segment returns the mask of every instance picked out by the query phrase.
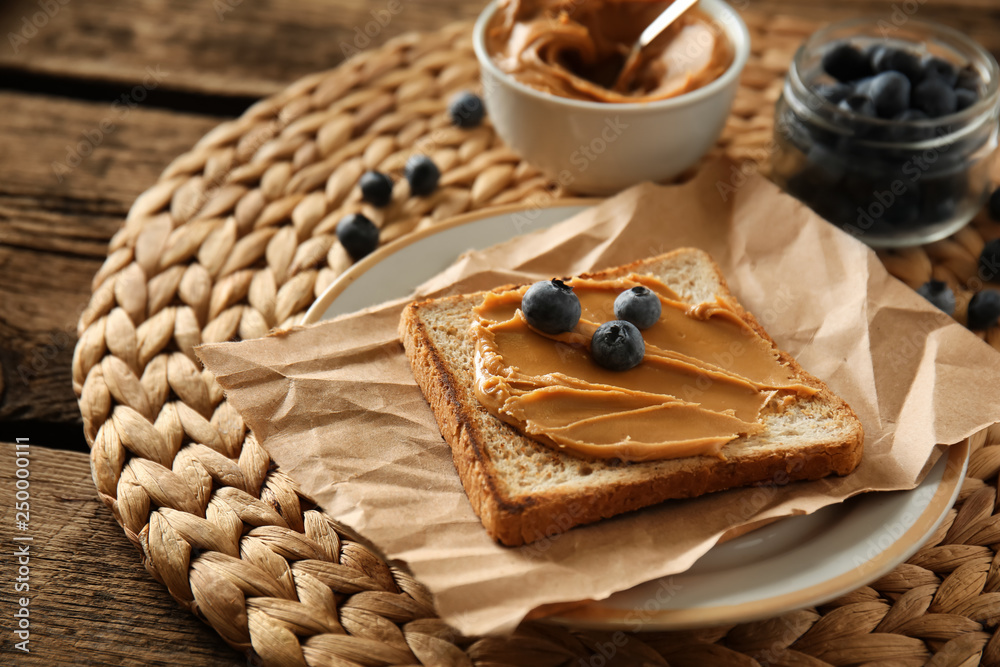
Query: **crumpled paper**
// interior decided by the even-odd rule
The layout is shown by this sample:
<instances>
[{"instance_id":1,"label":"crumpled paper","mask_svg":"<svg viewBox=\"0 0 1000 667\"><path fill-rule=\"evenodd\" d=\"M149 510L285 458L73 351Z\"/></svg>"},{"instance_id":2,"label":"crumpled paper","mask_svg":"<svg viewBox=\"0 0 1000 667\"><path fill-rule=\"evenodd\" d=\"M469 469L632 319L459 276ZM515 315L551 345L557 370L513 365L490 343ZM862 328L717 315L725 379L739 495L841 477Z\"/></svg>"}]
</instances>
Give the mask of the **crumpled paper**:
<instances>
[{"instance_id":1,"label":"crumpled paper","mask_svg":"<svg viewBox=\"0 0 1000 667\"><path fill-rule=\"evenodd\" d=\"M687 245L705 249L719 262L732 290L780 345L854 407L867 433L860 467L848 477L770 487L767 495L745 488L667 503L588 525L518 549L499 546L489 538L471 508L431 412L413 378L395 331L405 299L333 320L248 341L201 346L197 352L272 458L330 515L357 530L389 559L399 559L433 593L440 616L460 631L472 635L508 632L538 606L599 599L641 583L686 569L723 537L782 516L812 512L861 492L913 488L940 453L936 445L956 443L1000 420L994 389L1000 376L1000 354L887 273L875 254L758 176L736 188L730 165L713 162L686 184L674 186L638 185L552 228L461 256L453 266L417 289L419 296L456 293L606 268Z\"/></svg>"}]
</instances>

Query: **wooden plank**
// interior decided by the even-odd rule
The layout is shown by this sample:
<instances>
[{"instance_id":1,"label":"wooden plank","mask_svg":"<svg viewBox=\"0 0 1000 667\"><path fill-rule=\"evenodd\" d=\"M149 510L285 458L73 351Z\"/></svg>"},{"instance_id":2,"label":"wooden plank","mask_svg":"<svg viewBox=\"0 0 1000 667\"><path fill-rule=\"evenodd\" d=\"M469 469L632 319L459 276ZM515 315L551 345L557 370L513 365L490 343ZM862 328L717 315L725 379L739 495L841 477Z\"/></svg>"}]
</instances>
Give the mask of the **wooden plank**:
<instances>
[{"instance_id":1,"label":"wooden plank","mask_svg":"<svg viewBox=\"0 0 1000 667\"><path fill-rule=\"evenodd\" d=\"M834 2L816 2L812 0L731 0L735 7L745 7L747 12L765 14L784 14L822 21L832 21L855 17L870 17L885 29L885 34L891 38L896 27L905 28L911 20L941 23L965 33L995 55L1000 58L1000 32L995 27L1000 24L1000 5L994 0L948 0L944 1L912 0L838 0Z\"/></svg>"},{"instance_id":2,"label":"wooden plank","mask_svg":"<svg viewBox=\"0 0 1000 667\"><path fill-rule=\"evenodd\" d=\"M264 95L273 93L302 75L336 66L344 59L344 44L369 49L404 31L436 29L454 20L474 18L485 4L480 0L368 0L301 0L270 3L224 0L91 0L82 3L64 0L15 0L0 8L0 25L8 43L0 50L0 67L44 74L114 82L130 86L143 79L147 67L160 65L169 75L163 85L176 90L199 91L216 95ZM1000 50L1000 32L995 30L1000 13L994 0L952 0L945 2L882 0L840 0L835 3L818 3L813 0L734 0L734 6L759 14L783 13L827 20L862 15L880 17L892 22L900 17L939 21L967 32L997 54ZM40 3L54 11L40 13Z\"/></svg>"},{"instance_id":3,"label":"wooden plank","mask_svg":"<svg viewBox=\"0 0 1000 667\"><path fill-rule=\"evenodd\" d=\"M216 633L178 605L141 566L138 553L127 541L108 509L98 500L91 479L87 455L55 451L34 444L29 447L30 512L27 531L17 530L15 506L15 445L3 442L0 446L0 515L4 532L2 606L5 616L0 642L0 663L32 666L79 664L96 665L246 665L246 660L225 644ZM30 653L24 653L13 647L20 639L7 630L16 604L25 593L13 591L18 566L12 545L29 546L29 587ZM32 542L13 542L15 536L33 537Z\"/></svg>"},{"instance_id":4,"label":"wooden plank","mask_svg":"<svg viewBox=\"0 0 1000 667\"><path fill-rule=\"evenodd\" d=\"M305 74L334 67L344 59L344 43L360 49L375 47L393 36L411 30L431 30L457 19L473 19L484 5L478 0L443 2L436 0L302 0L268 3L239 0L90 0L86 3L51 0L58 8L51 17L37 16L40 27L32 31L39 0L16 0L0 10L0 26L34 35L0 50L0 67L16 67L32 72L119 82L130 85L142 79L146 67L160 65L169 73L164 85L180 90L194 90L214 94L260 96L273 93Z\"/></svg>"},{"instance_id":5,"label":"wooden plank","mask_svg":"<svg viewBox=\"0 0 1000 667\"><path fill-rule=\"evenodd\" d=\"M164 167L177 156L187 150L206 132L219 123L219 119L159 110L91 102L82 102L40 95L0 92L0 143L4 148L4 158L0 163L0 195L35 198L42 209L61 211L73 214L84 211L123 216L137 195L153 184Z\"/></svg>"},{"instance_id":6,"label":"wooden plank","mask_svg":"<svg viewBox=\"0 0 1000 667\"><path fill-rule=\"evenodd\" d=\"M103 261L109 239L119 227L133 200L156 180L163 168L219 122L215 119L136 107L124 118L114 120L115 128L104 135L68 174L55 174L53 163L65 163L67 150L76 150L87 136L93 137L111 113L108 105L13 93L0 93L0 141L5 155L0 164L0 361L5 389L0 397L0 420L45 420L53 422L78 422L80 418L71 383L71 365L77 319L90 298L91 279ZM77 445L84 445L81 431Z\"/></svg>"}]
</instances>

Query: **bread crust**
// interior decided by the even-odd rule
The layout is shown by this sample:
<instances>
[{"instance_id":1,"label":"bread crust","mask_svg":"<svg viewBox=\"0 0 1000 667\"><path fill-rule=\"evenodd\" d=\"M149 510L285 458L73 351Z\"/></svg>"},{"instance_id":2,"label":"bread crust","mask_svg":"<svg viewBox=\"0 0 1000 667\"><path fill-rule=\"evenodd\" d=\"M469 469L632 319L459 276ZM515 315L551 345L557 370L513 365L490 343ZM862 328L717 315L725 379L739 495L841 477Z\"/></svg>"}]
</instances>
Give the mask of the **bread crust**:
<instances>
[{"instance_id":1,"label":"bread crust","mask_svg":"<svg viewBox=\"0 0 1000 667\"><path fill-rule=\"evenodd\" d=\"M720 286L717 296L726 300L743 320L777 350L779 357L795 374L797 380L819 390L814 399L820 404L833 407L839 419L853 423L849 437L837 442L822 442L785 451L728 455L726 461L707 456L698 457L698 466L665 471L654 461L630 463L622 466L646 466L652 471L651 475L584 489L562 489L511 495L500 478L486 442L491 436L476 423L486 419L517 447L545 448L552 457L570 457L574 455L556 451L525 436L487 412L478 402L462 400L462 380L454 375L444 355L437 349L422 314L425 309L447 303L460 305L462 300L478 300L486 292L433 299L407 305L402 314L399 327L400 337L415 378L430 405L443 437L452 449L454 463L471 504L490 536L506 546L518 546L558 534L573 527L669 500L695 497L711 492L757 484L776 484L848 474L860 463L863 449L863 431L854 411L823 382L805 372L793 357L779 348L751 313L745 310L733 296L717 264L702 250L682 248L664 255L581 276L587 278L604 278L640 272L651 263L671 260L683 253L697 253L711 266ZM725 450L738 450L740 438L727 445ZM507 285L491 291L500 292L517 286Z\"/></svg>"}]
</instances>

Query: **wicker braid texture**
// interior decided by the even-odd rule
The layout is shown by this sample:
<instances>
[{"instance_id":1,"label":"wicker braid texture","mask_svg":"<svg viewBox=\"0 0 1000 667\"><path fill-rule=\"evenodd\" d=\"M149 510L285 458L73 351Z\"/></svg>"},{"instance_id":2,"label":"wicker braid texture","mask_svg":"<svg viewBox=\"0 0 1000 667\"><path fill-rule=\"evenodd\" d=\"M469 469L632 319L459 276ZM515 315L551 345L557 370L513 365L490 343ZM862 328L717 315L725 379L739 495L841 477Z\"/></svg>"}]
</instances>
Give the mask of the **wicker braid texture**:
<instances>
[{"instance_id":1,"label":"wicker braid texture","mask_svg":"<svg viewBox=\"0 0 1000 667\"><path fill-rule=\"evenodd\" d=\"M479 85L468 24L431 34L405 35L336 69L305 78L214 130L167 168L159 182L137 199L93 283L93 297L81 320L73 370L97 491L140 552L144 565L178 602L216 630L228 644L264 665L717 665L1000 664L1000 558L1000 515L996 515L1000 429L977 441L959 504L921 552L877 582L823 606L756 623L697 631L619 635L525 623L511 639L461 637L435 617L429 595L408 573L385 563L348 529L311 506L262 449L192 352L201 343L262 336L274 327L289 326L350 261L333 232L343 214L362 209L380 225L384 242L469 210L564 194L498 142L488 123L472 131L449 126L446 105L453 92ZM766 165L773 108L791 52L816 25L784 17L749 16L754 50L719 151ZM935 274L958 287L975 273L975 258L992 229L985 221L931 247L883 256L892 271L915 286ZM428 153L442 170L441 188L428 198L408 197L405 180L397 184L394 204L381 211L362 206L356 184L364 169L376 168L399 177L405 160L416 151ZM960 292L960 320L967 293Z\"/></svg>"}]
</instances>

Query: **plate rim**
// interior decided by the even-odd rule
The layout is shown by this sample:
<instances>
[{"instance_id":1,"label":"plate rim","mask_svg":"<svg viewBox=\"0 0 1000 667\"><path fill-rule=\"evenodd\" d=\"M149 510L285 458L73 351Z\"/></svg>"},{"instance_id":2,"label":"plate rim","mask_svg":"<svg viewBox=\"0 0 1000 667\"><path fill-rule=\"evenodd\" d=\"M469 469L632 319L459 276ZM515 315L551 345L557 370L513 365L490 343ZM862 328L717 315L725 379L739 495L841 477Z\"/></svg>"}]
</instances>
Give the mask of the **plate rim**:
<instances>
[{"instance_id":1,"label":"plate rim","mask_svg":"<svg viewBox=\"0 0 1000 667\"><path fill-rule=\"evenodd\" d=\"M749 622L773 617L797 609L818 605L863 586L883 576L917 552L943 520L957 498L967 471L971 452L971 436L947 447L944 460L945 470L930 501L911 526L887 548L867 561L837 576L791 592L738 604L695 608L648 610L643 608L641 624L628 616L635 613L634 609L627 610L602 608L597 601L536 619L558 624L590 629L642 631L679 630ZM921 486L917 486L901 492L911 492Z\"/></svg>"},{"instance_id":2,"label":"plate rim","mask_svg":"<svg viewBox=\"0 0 1000 667\"><path fill-rule=\"evenodd\" d=\"M951 445L939 445L948 449L944 454L945 470L932 498L910 527L887 548L865 562L837 576L791 592L738 604L678 609L642 610L643 622L636 628L636 621L628 616L637 610L601 608L598 601L587 601L571 608L562 603L550 614L529 614L528 618L557 625L567 625L584 629L644 631L677 630L747 622L776 616L791 610L817 605L862 586L884 575L915 553L940 524L957 498L967 471L971 452L971 436ZM302 326L323 321L322 316L334 301L354 282L371 268L412 244L467 224L530 210L593 206L604 200L600 198L577 197L554 200L536 205L510 204L466 213L394 240L355 263L324 290L303 316Z\"/></svg>"},{"instance_id":3,"label":"plate rim","mask_svg":"<svg viewBox=\"0 0 1000 667\"><path fill-rule=\"evenodd\" d=\"M330 284L310 306L300 320L299 325L309 325L322 321L322 315L343 291L368 270L406 247L430 237L467 224L494 217L504 216L529 210L593 206L603 201L601 197L569 197L549 201L527 207L522 203L517 203L492 207L469 212L448 218L441 222L398 238L382 246L353 264Z\"/></svg>"}]
</instances>

